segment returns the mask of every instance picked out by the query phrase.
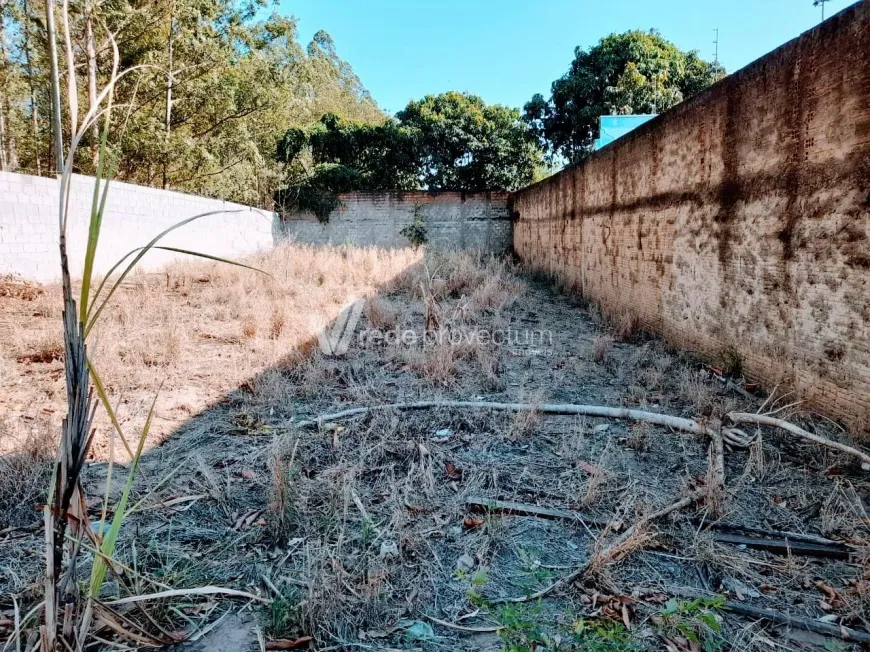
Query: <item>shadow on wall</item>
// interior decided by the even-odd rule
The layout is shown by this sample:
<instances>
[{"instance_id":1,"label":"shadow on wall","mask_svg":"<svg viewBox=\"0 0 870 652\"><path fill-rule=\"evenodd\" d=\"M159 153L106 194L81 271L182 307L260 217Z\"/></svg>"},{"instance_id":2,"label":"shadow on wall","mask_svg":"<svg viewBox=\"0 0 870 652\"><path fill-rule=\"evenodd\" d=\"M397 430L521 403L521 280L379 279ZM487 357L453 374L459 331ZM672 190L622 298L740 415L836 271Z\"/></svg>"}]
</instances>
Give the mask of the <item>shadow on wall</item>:
<instances>
[{"instance_id":1,"label":"shadow on wall","mask_svg":"<svg viewBox=\"0 0 870 652\"><path fill-rule=\"evenodd\" d=\"M728 348L739 352L746 374L770 385L785 382L816 409L859 430L870 430L870 225L870 69L864 60L870 33L870 2L858 2L806 33L620 138L581 164L516 193L515 251L531 268L552 273L612 311L630 310L643 324L683 348L714 357Z\"/></svg>"}]
</instances>

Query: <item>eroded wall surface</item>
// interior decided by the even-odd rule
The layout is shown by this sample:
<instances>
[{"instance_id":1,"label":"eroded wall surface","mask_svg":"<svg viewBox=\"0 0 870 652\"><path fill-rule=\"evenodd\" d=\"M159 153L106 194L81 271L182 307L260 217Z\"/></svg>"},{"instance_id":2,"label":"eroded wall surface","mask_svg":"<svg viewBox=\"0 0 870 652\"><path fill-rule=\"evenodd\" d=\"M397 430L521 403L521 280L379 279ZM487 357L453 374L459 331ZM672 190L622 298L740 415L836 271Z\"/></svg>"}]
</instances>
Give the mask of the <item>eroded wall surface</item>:
<instances>
[{"instance_id":1,"label":"eroded wall surface","mask_svg":"<svg viewBox=\"0 0 870 652\"><path fill-rule=\"evenodd\" d=\"M514 249L531 267L556 275L611 312L632 314L679 346L713 358L736 352L749 376L773 383L787 380L817 409L864 431L870 422L870 0L864 0L591 156L583 165L564 171L515 195Z\"/></svg>"}]
</instances>

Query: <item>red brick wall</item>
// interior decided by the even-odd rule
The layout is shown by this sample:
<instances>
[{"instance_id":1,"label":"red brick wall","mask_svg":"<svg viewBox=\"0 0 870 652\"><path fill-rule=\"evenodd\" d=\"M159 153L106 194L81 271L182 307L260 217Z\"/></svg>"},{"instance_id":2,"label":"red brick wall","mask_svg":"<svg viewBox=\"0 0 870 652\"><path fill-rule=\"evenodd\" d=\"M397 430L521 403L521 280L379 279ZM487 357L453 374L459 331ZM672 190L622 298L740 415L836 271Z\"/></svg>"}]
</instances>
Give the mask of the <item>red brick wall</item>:
<instances>
[{"instance_id":1,"label":"red brick wall","mask_svg":"<svg viewBox=\"0 0 870 652\"><path fill-rule=\"evenodd\" d=\"M864 0L600 151L579 167L571 168L515 194L514 248L531 267L558 275L610 311L633 313L647 326L682 347L714 358L731 349L738 352L748 375L771 383L788 381L817 409L862 430L870 424L870 0Z\"/></svg>"}]
</instances>

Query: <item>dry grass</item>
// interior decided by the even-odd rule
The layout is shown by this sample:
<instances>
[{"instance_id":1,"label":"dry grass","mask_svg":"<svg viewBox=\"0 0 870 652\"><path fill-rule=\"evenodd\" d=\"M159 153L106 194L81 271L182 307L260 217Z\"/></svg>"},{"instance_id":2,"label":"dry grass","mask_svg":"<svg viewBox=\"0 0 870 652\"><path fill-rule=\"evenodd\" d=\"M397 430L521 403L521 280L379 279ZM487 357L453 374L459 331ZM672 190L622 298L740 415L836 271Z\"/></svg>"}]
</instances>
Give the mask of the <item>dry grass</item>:
<instances>
[{"instance_id":1,"label":"dry grass","mask_svg":"<svg viewBox=\"0 0 870 652\"><path fill-rule=\"evenodd\" d=\"M529 410L515 413L511 418L510 425L506 434L507 439L514 442L520 441L530 436L532 436L541 420L541 414L536 410ZM535 393L528 402L532 404L537 405L543 402L543 396L539 393Z\"/></svg>"},{"instance_id":2,"label":"dry grass","mask_svg":"<svg viewBox=\"0 0 870 652\"><path fill-rule=\"evenodd\" d=\"M15 448L15 452L0 456L0 529L30 525L37 519L37 505L43 500L50 473L50 463L53 459L56 442L55 431L50 428L48 419L43 417L25 426L18 426L18 432L13 432L9 424L0 424L0 440Z\"/></svg>"},{"instance_id":3,"label":"dry grass","mask_svg":"<svg viewBox=\"0 0 870 652\"><path fill-rule=\"evenodd\" d=\"M424 412L380 412L314 429L298 429L298 420L347 407L428 398L644 405L690 417L720 415L733 400L721 382L697 373L697 366L654 342L617 344L581 310L561 304L548 290L527 288L509 262L468 253L446 254L289 246L254 260L273 276L202 263L171 266L165 273L136 276L126 285L94 343L101 370L126 425L138 425L161 381L155 430L174 435L145 455L134 499L142 504L119 543L119 561L176 588L219 584L278 598L264 616L263 630L271 637L315 636L318 647L407 647L402 631L386 636L398 624L430 614L453 622L474 610L471 594L487 599L540 589L593 555L598 557L586 589L626 595L637 585L698 584L698 569L758 586L775 583L779 592L766 597L775 608L792 608L806 592L803 581L815 571L847 599L842 611L863 619L868 610L866 579L852 565L813 565L715 543L682 515L709 516L702 505L637 529L616 549L603 551L653 506L702 484L708 468L707 441L646 424L538 414L438 409ZM803 457L800 445L776 453L773 432L748 452L728 451L728 520L866 539L861 486L819 477L831 460ZM17 443L2 445L23 450L24 426L39 423L44 432L57 432L52 413L64 400L59 361L19 360L19 355L38 351L39 333L48 335L57 318L52 287L41 294L0 297L3 407ZM0 464L24 464L0 476L0 505L30 526L44 479L40 444L28 455L0 456ZM322 355L313 334L354 298L368 296L357 331L412 331L416 340L356 340L345 356ZM473 495L585 512L612 525L612 531L539 518L491 515L466 522L465 500ZM28 596L43 562L42 543L25 529L0 542L0 575L9 591ZM557 356L528 356L471 335L480 330L552 328ZM546 630L575 605L576 592L567 588L544 601L538 623ZM204 599L185 602L185 616L211 623L228 604ZM111 576L108 593L154 589L139 577ZM475 642L438 629L444 649L474 649ZM107 466L96 461L87 472L86 489L102 486ZM32 478L29 495L14 496L21 483L1 483L13 473ZM500 612L483 608L478 619L460 620L471 626L493 624ZM637 604L636 634L643 638L647 612ZM188 625L162 604L173 631ZM112 494L124 483L126 470L115 465Z\"/></svg>"},{"instance_id":4,"label":"dry grass","mask_svg":"<svg viewBox=\"0 0 870 652\"><path fill-rule=\"evenodd\" d=\"M593 359L596 363L604 363L609 357L613 348L614 339L609 335L603 335L596 338L594 342Z\"/></svg>"},{"instance_id":5,"label":"dry grass","mask_svg":"<svg viewBox=\"0 0 870 652\"><path fill-rule=\"evenodd\" d=\"M393 251L339 247L322 249L288 244L247 261L272 276L217 263L211 264L195 261L173 264L160 273L133 275L118 293L91 338L91 353L113 401L119 401L121 426L140 424L157 387L163 386L152 443L158 442L186 419L260 371L279 363L289 352L310 348L318 323L331 321L351 297L372 295L422 260L422 253L410 249ZM0 411L10 424L35 419L45 408L61 410L64 380L60 374L63 349L58 317L60 288L53 286L32 290L32 285L26 294L7 292L0 303L0 354L8 371L0 376ZM108 423L98 418L98 434L93 453L97 458L106 456ZM7 449L7 443L0 440L0 453Z\"/></svg>"}]
</instances>

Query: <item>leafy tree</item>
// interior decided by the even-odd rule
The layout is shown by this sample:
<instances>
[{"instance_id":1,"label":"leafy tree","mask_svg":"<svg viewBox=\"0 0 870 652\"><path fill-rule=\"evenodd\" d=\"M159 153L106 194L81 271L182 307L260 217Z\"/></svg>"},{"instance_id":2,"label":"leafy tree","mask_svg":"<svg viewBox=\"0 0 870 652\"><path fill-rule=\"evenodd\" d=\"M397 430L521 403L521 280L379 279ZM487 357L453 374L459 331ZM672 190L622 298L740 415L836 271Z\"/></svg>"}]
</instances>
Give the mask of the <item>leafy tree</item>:
<instances>
[{"instance_id":1,"label":"leafy tree","mask_svg":"<svg viewBox=\"0 0 870 652\"><path fill-rule=\"evenodd\" d=\"M549 100L537 93L524 107L524 117L551 158L576 162L587 156L597 135L599 116L614 114L638 114L659 113L696 94L724 75L724 71L719 65L702 60L696 51L683 52L654 30L610 35L588 50L575 48L575 57L567 73L553 83Z\"/></svg>"},{"instance_id":2,"label":"leafy tree","mask_svg":"<svg viewBox=\"0 0 870 652\"><path fill-rule=\"evenodd\" d=\"M541 170L542 158L534 137L517 110L498 105L487 106L478 96L451 92L413 101L394 118L375 124L363 124L343 119L333 114L324 115L316 128L309 130L293 128L286 131L277 148L277 160L285 166L287 186L276 194L277 202L286 211L309 210L324 221L338 204L338 193L352 191L414 190L418 189L475 191L516 189L530 183Z\"/></svg>"},{"instance_id":3,"label":"leafy tree","mask_svg":"<svg viewBox=\"0 0 870 652\"><path fill-rule=\"evenodd\" d=\"M338 194L343 192L362 191L414 190L419 187L418 168L417 133L389 119L379 124L370 125L346 121L331 112L322 117L318 126L308 130L293 128L287 130L277 146L277 160L285 167L286 187L276 192L276 204L288 212L311 210L323 222L339 204Z\"/></svg>"},{"instance_id":4,"label":"leafy tree","mask_svg":"<svg viewBox=\"0 0 870 652\"><path fill-rule=\"evenodd\" d=\"M429 190L513 190L528 184L533 179L540 160L540 154L529 129L522 121L519 110L499 105L487 105L478 96L456 92L448 92L438 95L429 95L418 101L412 101L396 115L401 125L419 132L421 156L419 172L422 185Z\"/></svg>"},{"instance_id":5,"label":"leafy tree","mask_svg":"<svg viewBox=\"0 0 870 652\"><path fill-rule=\"evenodd\" d=\"M118 178L136 183L176 189L258 205L270 205L275 189L284 178L284 168L275 159L275 143L289 126L309 129L327 111L358 123L382 122L384 117L348 64L340 58L327 32L318 32L307 48L298 42L295 20L276 15L260 18L266 0L155 0L145 3L122 0L70 0L74 54L89 65L76 68L79 115L91 106L90 89L108 78L111 55L110 33L114 34L123 68L143 66L120 83L115 92L117 138L110 145ZM53 174L50 129L50 106L44 0L0 0L0 149L8 169ZM93 153L82 147L76 160L76 172L94 173ZM65 51L60 48L61 70L66 72ZM64 115L65 131L70 120Z\"/></svg>"},{"instance_id":6,"label":"leafy tree","mask_svg":"<svg viewBox=\"0 0 870 652\"><path fill-rule=\"evenodd\" d=\"M342 120L333 114L327 114L322 118L321 123L309 136L312 157L317 164L338 165L355 171L360 182L357 190L374 191L399 190L412 190L419 187L418 171L420 151L419 134L414 129L390 119L375 125L359 124Z\"/></svg>"}]
</instances>

